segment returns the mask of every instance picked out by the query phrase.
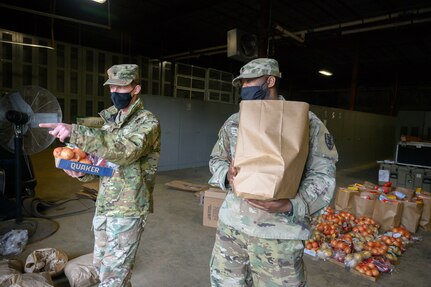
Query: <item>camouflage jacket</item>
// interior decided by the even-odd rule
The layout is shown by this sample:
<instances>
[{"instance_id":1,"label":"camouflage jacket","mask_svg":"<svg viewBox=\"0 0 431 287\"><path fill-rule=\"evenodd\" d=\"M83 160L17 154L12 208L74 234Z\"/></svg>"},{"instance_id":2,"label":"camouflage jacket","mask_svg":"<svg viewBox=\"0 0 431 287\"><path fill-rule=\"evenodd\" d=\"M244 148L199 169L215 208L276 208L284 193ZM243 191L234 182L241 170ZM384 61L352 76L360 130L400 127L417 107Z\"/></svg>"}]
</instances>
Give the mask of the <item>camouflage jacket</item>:
<instances>
[{"instance_id":1,"label":"camouflage jacket","mask_svg":"<svg viewBox=\"0 0 431 287\"><path fill-rule=\"evenodd\" d=\"M93 128L73 124L70 141L89 154L94 154L108 161L118 165L112 177L99 177L99 191L96 202L96 215L103 215L113 217L137 217L146 216L148 212L152 210L152 195L155 183L155 179L160 153L160 139L161 133L158 119L149 111L144 109L143 102L139 99L131 105L126 113L122 113L120 117L117 116L118 112L114 106L100 112L100 116L104 119L104 125L100 128ZM87 175L81 180L88 181L95 177L91 175Z\"/></svg>"},{"instance_id":2,"label":"camouflage jacket","mask_svg":"<svg viewBox=\"0 0 431 287\"><path fill-rule=\"evenodd\" d=\"M226 181L227 172L231 161L234 157L239 121L239 113L233 114L224 124L220 130L218 139L212 151L209 165L212 176L209 180L209 184L220 188L228 192L219 212L219 220L226 224L251 236L270 239L282 239L305 240L309 238L310 232L309 220L311 215L316 214L329 204L333 196L335 188L335 165L338 160L338 154L334 145L332 137L320 119L313 113L309 112L310 135L309 140L309 152L298 192L295 198L291 199L294 214L290 215L283 213L270 213L256 208L250 205L243 199L236 196Z\"/></svg>"}]
</instances>

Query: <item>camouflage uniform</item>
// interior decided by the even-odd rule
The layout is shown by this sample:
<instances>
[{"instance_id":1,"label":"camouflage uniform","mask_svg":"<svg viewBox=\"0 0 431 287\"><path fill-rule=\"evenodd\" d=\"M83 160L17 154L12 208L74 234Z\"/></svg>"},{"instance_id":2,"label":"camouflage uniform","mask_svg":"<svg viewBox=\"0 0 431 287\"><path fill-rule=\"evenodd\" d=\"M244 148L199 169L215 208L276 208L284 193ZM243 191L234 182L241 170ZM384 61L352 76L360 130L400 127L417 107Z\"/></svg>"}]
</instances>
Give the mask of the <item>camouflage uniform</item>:
<instances>
[{"instance_id":1,"label":"camouflage uniform","mask_svg":"<svg viewBox=\"0 0 431 287\"><path fill-rule=\"evenodd\" d=\"M130 278L139 242L145 223L146 217L152 207L152 194L155 183L155 178L160 152L160 127L158 119L149 111L144 109L143 103L139 98L125 111L119 111L113 106L100 112L100 116L104 119L104 125L100 128L93 128L72 124L72 133L69 141L88 153L94 154L108 161L118 165L112 177L100 177L99 191L96 202L96 211L93 221L93 225L95 237L94 256L94 265L99 269L100 287L115 286L130 286ZM137 72L137 65L118 65L108 70L109 80L104 84L121 85L129 85L133 79L138 82L138 75L129 72ZM93 180L94 176L86 175L80 180L85 181Z\"/></svg>"},{"instance_id":2,"label":"camouflage uniform","mask_svg":"<svg viewBox=\"0 0 431 287\"><path fill-rule=\"evenodd\" d=\"M211 286L305 286L304 265L302 259L304 246L302 242L310 237L309 217L319 212L330 203L335 189L335 164L338 159L338 155L332 137L324 125L313 113L309 112L310 135L309 152L304 171L303 177L296 197L291 199L293 214L281 213L270 213L252 206L234 194L226 179L229 166L234 157L239 121L239 113L233 114L224 124L220 130L218 140L213 149L209 165L212 176L208 183L227 191L227 195L220 209L219 216L219 224L210 265L211 269ZM235 86L241 78L251 74L254 78L266 75L281 75L278 71L278 65L273 59L257 59L246 65L241 69L241 75L233 80ZM282 96L278 96L280 100L284 100Z\"/></svg>"}]
</instances>

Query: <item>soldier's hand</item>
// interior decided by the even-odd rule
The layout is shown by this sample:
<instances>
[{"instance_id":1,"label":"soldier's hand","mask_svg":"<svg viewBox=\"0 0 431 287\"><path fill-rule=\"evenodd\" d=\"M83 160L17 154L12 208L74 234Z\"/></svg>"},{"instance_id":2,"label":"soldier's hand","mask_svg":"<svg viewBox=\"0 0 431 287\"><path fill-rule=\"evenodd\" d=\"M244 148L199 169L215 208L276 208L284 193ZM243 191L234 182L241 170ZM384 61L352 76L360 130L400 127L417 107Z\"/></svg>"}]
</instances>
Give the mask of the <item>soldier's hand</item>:
<instances>
[{"instance_id":1,"label":"soldier's hand","mask_svg":"<svg viewBox=\"0 0 431 287\"><path fill-rule=\"evenodd\" d=\"M292 211L292 205L290 200L288 199L284 199L269 201L265 201L250 199L246 201L251 205L259 209L265 210L265 211L273 213L278 212L288 212Z\"/></svg>"},{"instance_id":2,"label":"soldier's hand","mask_svg":"<svg viewBox=\"0 0 431 287\"><path fill-rule=\"evenodd\" d=\"M49 131L49 132L52 136L57 137L63 143L66 138L70 137L72 129L72 125L67 124L63 123L41 123L40 122L39 127L43 128L47 128L54 129Z\"/></svg>"},{"instance_id":3,"label":"soldier's hand","mask_svg":"<svg viewBox=\"0 0 431 287\"><path fill-rule=\"evenodd\" d=\"M236 168L234 166L234 162L233 160L230 164L227 175L227 179L229 183L229 185L233 187L233 183L234 179L238 172Z\"/></svg>"},{"instance_id":4,"label":"soldier's hand","mask_svg":"<svg viewBox=\"0 0 431 287\"><path fill-rule=\"evenodd\" d=\"M81 177L85 175L86 174L82 172L78 172L76 171L63 169L65 173L72 177L76 178Z\"/></svg>"}]
</instances>

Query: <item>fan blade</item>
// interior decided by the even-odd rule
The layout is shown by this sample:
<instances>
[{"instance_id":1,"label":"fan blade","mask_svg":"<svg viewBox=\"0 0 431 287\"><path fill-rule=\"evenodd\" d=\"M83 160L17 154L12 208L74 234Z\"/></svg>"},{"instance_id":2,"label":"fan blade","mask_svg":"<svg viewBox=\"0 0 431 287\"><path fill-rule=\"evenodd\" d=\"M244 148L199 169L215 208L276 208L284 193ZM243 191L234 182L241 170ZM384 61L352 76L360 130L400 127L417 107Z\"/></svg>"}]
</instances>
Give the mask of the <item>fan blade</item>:
<instances>
[{"instance_id":1,"label":"fan blade","mask_svg":"<svg viewBox=\"0 0 431 287\"><path fill-rule=\"evenodd\" d=\"M37 86L24 86L0 97L0 133L3 135L0 138L0 145L12 153L15 152L14 142L14 138L18 136L22 137L23 154L31 155L41 151L46 148L54 142L55 138L49 135L46 130L39 128L39 123L44 122L61 122L62 118L62 112L56 97L47 90ZM29 121L24 121L26 116ZM12 120L13 124L8 120ZM5 116L8 112L8 117Z\"/></svg>"},{"instance_id":2,"label":"fan blade","mask_svg":"<svg viewBox=\"0 0 431 287\"><path fill-rule=\"evenodd\" d=\"M31 119L30 126L32 128L39 128L39 123L55 123L60 122L61 119L59 119L58 114L54 113L35 113Z\"/></svg>"},{"instance_id":3,"label":"fan blade","mask_svg":"<svg viewBox=\"0 0 431 287\"><path fill-rule=\"evenodd\" d=\"M25 113L30 116L31 114L32 116L33 112L30 105L26 103L22 96L19 92L15 92L11 94L10 99L11 104L13 109L20 112Z\"/></svg>"}]
</instances>

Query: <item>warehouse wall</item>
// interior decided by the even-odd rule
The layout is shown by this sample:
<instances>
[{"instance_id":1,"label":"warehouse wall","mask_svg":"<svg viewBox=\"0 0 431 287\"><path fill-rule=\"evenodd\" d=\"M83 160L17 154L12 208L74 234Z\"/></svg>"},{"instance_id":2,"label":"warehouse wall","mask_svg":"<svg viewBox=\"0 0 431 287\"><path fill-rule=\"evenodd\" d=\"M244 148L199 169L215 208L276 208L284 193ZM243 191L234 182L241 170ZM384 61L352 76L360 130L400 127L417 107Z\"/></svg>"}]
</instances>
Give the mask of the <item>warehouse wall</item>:
<instances>
[{"instance_id":1,"label":"warehouse wall","mask_svg":"<svg viewBox=\"0 0 431 287\"><path fill-rule=\"evenodd\" d=\"M145 95L143 97L146 107L159 117L162 130L162 149L160 163L160 170L170 170L208 165L209 156L216 141L218 132L223 123L230 115L238 110L238 105L197 101L184 99ZM392 159L395 145L395 118L386 116L318 106L311 106L311 110L323 121L334 136L340 159L337 165L338 169L350 167L386 159Z\"/></svg>"},{"instance_id":2,"label":"warehouse wall","mask_svg":"<svg viewBox=\"0 0 431 287\"><path fill-rule=\"evenodd\" d=\"M397 127L396 131L397 139L399 139L401 135L407 135L422 138L420 139L431 141L431 111L399 111L397 117Z\"/></svg>"},{"instance_id":3,"label":"warehouse wall","mask_svg":"<svg viewBox=\"0 0 431 287\"><path fill-rule=\"evenodd\" d=\"M322 120L334 137L336 146L339 154L339 161L337 165L338 169L351 167L386 159L393 160L397 141L395 139L396 121L395 117L341 109L318 106L311 106L311 110Z\"/></svg>"},{"instance_id":4,"label":"warehouse wall","mask_svg":"<svg viewBox=\"0 0 431 287\"><path fill-rule=\"evenodd\" d=\"M164 97L158 96L144 95L143 98L146 108L153 112L159 119L161 124L162 134L161 159L160 158L159 170L170 170L193 167L207 166L212 148L217 140L219 129L227 118L238 110L237 105L201 101L177 98Z\"/></svg>"}]
</instances>

